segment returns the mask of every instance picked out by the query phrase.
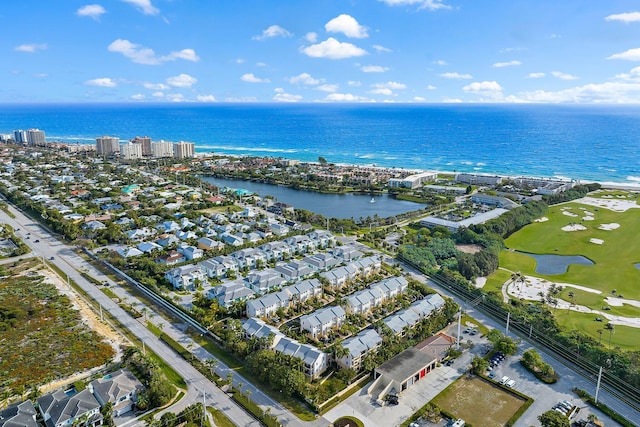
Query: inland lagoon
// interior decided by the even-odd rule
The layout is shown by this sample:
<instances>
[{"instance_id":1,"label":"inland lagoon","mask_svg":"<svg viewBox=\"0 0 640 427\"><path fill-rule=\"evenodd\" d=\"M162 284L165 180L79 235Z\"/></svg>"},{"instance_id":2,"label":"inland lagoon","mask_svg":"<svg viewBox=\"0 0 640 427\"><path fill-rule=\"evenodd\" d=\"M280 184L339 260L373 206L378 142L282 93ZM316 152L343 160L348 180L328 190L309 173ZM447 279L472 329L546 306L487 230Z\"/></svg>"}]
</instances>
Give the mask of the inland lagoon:
<instances>
[{"instance_id":1,"label":"inland lagoon","mask_svg":"<svg viewBox=\"0 0 640 427\"><path fill-rule=\"evenodd\" d=\"M594 262L583 256L579 255L574 255L570 256L549 254L533 254L524 252L520 252L535 259L536 261L536 273L547 275L553 275L566 273L569 266L573 264L582 265L594 265Z\"/></svg>"}]
</instances>

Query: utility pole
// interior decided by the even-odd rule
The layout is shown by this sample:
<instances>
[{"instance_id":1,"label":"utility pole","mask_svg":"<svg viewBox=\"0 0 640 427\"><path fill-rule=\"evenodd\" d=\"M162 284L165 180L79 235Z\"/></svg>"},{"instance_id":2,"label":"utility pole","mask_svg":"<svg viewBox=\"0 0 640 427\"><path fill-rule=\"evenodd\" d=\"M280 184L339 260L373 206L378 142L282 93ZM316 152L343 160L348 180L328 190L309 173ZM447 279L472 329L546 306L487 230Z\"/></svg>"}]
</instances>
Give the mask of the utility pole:
<instances>
[{"instance_id":1,"label":"utility pole","mask_svg":"<svg viewBox=\"0 0 640 427\"><path fill-rule=\"evenodd\" d=\"M457 335L456 346L456 350L459 350L460 341L461 327L461 319L462 311L461 309L458 313L458 326Z\"/></svg>"},{"instance_id":2,"label":"utility pole","mask_svg":"<svg viewBox=\"0 0 640 427\"><path fill-rule=\"evenodd\" d=\"M600 366L599 371L596 389L594 399L596 405L598 402L598 397L601 381L602 373L603 369L602 366Z\"/></svg>"},{"instance_id":3,"label":"utility pole","mask_svg":"<svg viewBox=\"0 0 640 427\"><path fill-rule=\"evenodd\" d=\"M506 327L506 331L505 336L508 336L509 334L509 330L510 316L510 312L508 312L507 315Z\"/></svg>"}]
</instances>

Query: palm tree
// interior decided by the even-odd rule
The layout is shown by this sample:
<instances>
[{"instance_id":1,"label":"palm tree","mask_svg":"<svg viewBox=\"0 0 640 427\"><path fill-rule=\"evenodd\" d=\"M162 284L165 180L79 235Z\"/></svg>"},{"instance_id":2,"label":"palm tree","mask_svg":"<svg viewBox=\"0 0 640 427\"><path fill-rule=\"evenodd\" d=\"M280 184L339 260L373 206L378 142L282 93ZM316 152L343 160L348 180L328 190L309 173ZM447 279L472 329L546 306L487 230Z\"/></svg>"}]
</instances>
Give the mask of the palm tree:
<instances>
[{"instance_id":1,"label":"palm tree","mask_svg":"<svg viewBox=\"0 0 640 427\"><path fill-rule=\"evenodd\" d=\"M219 363L218 359L210 358L208 359L206 359L205 363L209 368L211 372L211 376L213 377L215 368Z\"/></svg>"},{"instance_id":2,"label":"palm tree","mask_svg":"<svg viewBox=\"0 0 640 427\"><path fill-rule=\"evenodd\" d=\"M609 330L609 348L611 348L611 338L614 331L614 325L610 323L608 323L605 325L605 329Z\"/></svg>"}]
</instances>

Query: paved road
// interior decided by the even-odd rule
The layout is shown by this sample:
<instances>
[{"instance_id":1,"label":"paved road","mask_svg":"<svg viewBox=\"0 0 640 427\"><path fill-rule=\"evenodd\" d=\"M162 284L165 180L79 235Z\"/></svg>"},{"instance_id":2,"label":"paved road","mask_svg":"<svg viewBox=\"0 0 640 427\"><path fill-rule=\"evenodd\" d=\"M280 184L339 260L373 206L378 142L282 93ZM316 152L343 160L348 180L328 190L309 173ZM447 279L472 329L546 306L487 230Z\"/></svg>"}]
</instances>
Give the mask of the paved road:
<instances>
[{"instance_id":1,"label":"paved road","mask_svg":"<svg viewBox=\"0 0 640 427\"><path fill-rule=\"evenodd\" d=\"M256 420L199 372L175 353L172 349L162 342L145 327L133 318L95 286L79 274L78 270L84 270L93 276L102 276L95 269L76 254L68 247L55 238L52 234L30 219L17 209L9 207L15 218L9 217L4 211L0 211L0 221L9 224L15 229L20 229L17 233L32 249L36 256L41 256L52 262L65 273L92 298L116 318L127 329L145 343L145 345L171 366L186 381L188 388L186 395L169 409L173 412L178 412L193 403L202 401L202 390L204 390L207 405L212 406L224 412L238 426L257 426L261 425ZM27 233L31 233L30 239L25 239Z\"/></svg>"}]
</instances>

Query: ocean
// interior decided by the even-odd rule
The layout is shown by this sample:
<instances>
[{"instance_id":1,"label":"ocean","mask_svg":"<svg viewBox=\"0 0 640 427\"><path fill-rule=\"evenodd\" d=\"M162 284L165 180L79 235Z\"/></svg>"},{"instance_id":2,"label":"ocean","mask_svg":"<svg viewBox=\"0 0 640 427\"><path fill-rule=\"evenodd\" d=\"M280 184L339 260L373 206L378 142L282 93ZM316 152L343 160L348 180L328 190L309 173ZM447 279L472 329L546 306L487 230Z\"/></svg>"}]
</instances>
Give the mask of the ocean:
<instances>
[{"instance_id":1,"label":"ocean","mask_svg":"<svg viewBox=\"0 0 640 427\"><path fill-rule=\"evenodd\" d=\"M435 171L477 172L514 176L559 177L589 181L610 182L640 185L640 106L503 105L291 104L129 104L0 105L0 133L10 133L16 129L38 128L44 130L48 142L94 143L97 136L117 136L124 142L136 136L149 136L154 140L195 142L197 152L279 157L316 162L320 156L333 163L364 165Z\"/></svg>"}]
</instances>

